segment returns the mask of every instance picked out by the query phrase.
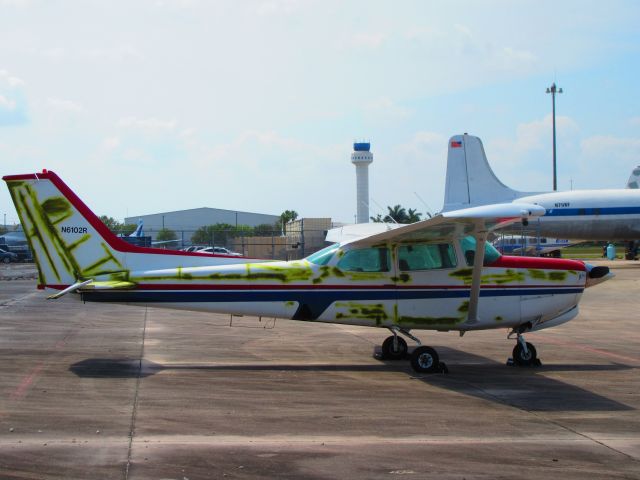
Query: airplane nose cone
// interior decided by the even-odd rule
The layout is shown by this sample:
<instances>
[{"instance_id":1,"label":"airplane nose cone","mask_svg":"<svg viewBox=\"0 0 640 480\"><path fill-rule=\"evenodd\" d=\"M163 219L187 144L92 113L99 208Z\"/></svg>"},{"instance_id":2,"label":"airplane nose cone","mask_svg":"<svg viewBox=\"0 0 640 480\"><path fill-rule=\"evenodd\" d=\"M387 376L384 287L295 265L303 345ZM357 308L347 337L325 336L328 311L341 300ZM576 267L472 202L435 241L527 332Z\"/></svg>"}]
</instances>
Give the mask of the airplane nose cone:
<instances>
[{"instance_id":1,"label":"airplane nose cone","mask_svg":"<svg viewBox=\"0 0 640 480\"><path fill-rule=\"evenodd\" d=\"M608 274L610 271L609 267L603 266L594 266L587 264L588 276L592 279L596 279L601 278Z\"/></svg>"},{"instance_id":2,"label":"airplane nose cone","mask_svg":"<svg viewBox=\"0 0 640 480\"><path fill-rule=\"evenodd\" d=\"M587 278L585 286L587 288L603 282L612 278L615 276L610 270L609 267L603 266L595 266L587 263L585 264L587 271Z\"/></svg>"}]
</instances>

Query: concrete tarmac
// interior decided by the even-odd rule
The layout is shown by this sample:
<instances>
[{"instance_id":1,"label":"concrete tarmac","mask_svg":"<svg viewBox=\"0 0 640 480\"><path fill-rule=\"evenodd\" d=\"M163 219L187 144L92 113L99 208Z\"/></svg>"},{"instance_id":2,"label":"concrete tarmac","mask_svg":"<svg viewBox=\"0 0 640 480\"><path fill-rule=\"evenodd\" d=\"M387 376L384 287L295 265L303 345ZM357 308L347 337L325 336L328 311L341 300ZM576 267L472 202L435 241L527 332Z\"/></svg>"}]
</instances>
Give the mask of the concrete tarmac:
<instances>
[{"instance_id":1,"label":"concrete tarmac","mask_svg":"<svg viewBox=\"0 0 640 480\"><path fill-rule=\"evenodd\" d=\"M534 369L505 366L514 344L502 330L469 333L461 338L455 333L415 332L424 343L436 347L450 374L416 375L406 361L380 362L371 354L388 334L387 330L278 320L260 321L255 318L226 316L138 307L81 303L70 296L48 302L33 280L0 281L0 479L414 479L640 479L640 340L638 311L640 264L615 262L616 278L584 292L580 315L566 325L526 336L536 346L543 365Z\"/></svg>"}]
</instances>

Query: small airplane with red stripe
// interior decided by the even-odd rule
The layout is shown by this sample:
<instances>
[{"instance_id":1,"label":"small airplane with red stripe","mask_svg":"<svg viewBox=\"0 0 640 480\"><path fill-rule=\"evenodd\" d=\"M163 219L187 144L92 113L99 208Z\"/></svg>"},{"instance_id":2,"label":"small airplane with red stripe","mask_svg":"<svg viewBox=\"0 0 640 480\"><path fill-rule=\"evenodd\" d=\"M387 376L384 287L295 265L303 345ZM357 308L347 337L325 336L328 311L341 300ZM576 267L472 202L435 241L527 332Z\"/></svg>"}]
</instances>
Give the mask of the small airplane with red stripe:
<instances>
[{"instance_id":1,"label":"small airplane with red stripe","mask_svg":"<svg viewBox=\"0 0 640 480\"><path fill-rule=\"evenodd\" d=\"M545 213L544 207L525 203L507 203L449 211L417 223L391 227L381 226L359 234L345 232L341 240L299 261L268 261L240 257L156 249L132 245L114 235L53 171L4 176L38 267L38 287L52 291L51 301L67 295L85 302L107 302L199 311L356 325L390 330L391 334L382 344L382 358L394 360L408 357L414 370L423 373L444 371L436 349L424 344L413 334L420 330L466 332L491 329L508 329L515 342L512 359L520 366L538 363L536 348L525 340L523 334L563 324L578 316L578 305L584 289L612 277L607 267L594 267L581 261L545 258L512 257L501 254L486 241L490 231L518 222L526 222ZM410 350L405 337L418 344Z\"/></svg>"}]
</instances>

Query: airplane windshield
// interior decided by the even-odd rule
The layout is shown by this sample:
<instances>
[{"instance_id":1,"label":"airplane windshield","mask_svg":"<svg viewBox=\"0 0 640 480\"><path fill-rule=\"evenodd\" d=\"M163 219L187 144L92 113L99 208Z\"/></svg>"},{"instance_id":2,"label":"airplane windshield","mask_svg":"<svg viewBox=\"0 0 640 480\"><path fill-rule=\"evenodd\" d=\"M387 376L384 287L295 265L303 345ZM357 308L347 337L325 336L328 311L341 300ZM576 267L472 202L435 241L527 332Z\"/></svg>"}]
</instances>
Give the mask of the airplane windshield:
<instances>
[{"instance_id":1,"label":"airplane windshield","mask_svg":"<svg viewBox=\"0 0 640 480\"><path fill-rule=\"evenodd\" d=\"M472 236L467 236L459 240L466 259L469 266L473 266L473 259L476 247L476 239ZM501 255L499 251L489 243L485 241L485 255L483 265L485 266L489 265L499 259Z\"/></svg>"},{"instance_id":2,"label":"airplane windshield","mask_svg":"<svg viewBox=\"0 0 640 480\"><path fill-rule=\"evenodd\" d=\"M319 251L314 253L306 258L306 260L317 265L321 265L322 266L326 266L340 246L337 244L333 244Z\"/></svg>"}]
</instances>

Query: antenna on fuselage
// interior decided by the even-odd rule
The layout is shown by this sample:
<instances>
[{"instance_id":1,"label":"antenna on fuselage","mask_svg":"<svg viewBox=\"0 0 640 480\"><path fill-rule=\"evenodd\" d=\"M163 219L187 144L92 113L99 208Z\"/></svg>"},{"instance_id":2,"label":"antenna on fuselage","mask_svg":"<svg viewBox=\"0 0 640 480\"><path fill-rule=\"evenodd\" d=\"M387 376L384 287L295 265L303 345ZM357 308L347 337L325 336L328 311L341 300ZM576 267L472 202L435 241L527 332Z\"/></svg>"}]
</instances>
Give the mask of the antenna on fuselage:
<instances>
[{"instance_id":1,"label":"antenna on fuselage","mask_svg":"<svg viewBox=\"0 0 640 480\"><path fill-rule=\"evenodd\" d=\"M414 191L414 195L422 202L426 209L425 214L430 218L434 217L433 216L432 212L431 214L432 209L430 207L422 198L418 193Z\"/></svg>"},{"instance_id":2,"label":"antenna on fuselage","mask_svg":"<svg viewBox=\"0 0 640 480\"><path fill-rule=\"evenodd\" d=\"M384 213L383 220L384 223L389 223L384 221L387 218L391 219L392 222L396 224L398 224L398 222L391 216L387 213L385 215L383 207L374 200L372 198L371 200L382 212L383 215Z\"/></svg>"}]
</instances>

